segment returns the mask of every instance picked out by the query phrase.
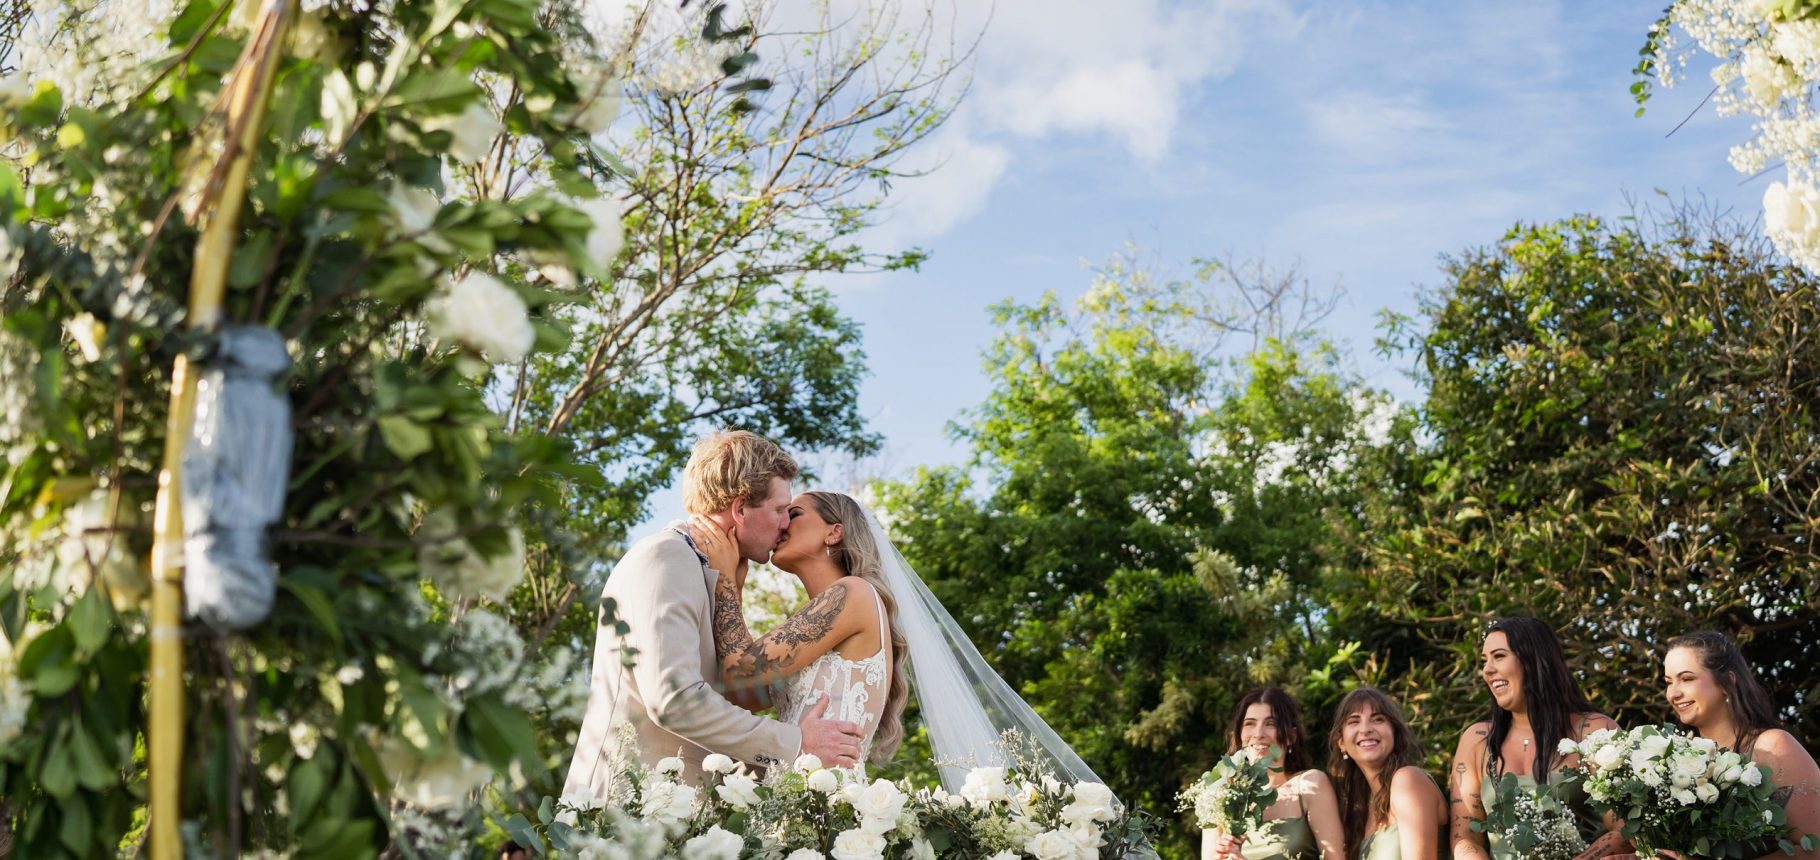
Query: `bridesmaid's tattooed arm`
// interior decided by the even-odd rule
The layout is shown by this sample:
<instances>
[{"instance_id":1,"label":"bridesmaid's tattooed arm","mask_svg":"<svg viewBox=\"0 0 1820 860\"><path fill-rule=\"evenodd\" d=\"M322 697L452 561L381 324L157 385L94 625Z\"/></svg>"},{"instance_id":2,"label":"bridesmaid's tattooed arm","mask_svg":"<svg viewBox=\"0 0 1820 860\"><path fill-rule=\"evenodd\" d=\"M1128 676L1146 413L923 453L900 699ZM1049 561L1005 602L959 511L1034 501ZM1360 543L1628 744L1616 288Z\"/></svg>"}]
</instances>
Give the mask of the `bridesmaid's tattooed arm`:
<instances>
[{"instance_id":1,"label":"bridesmaid's tattooed arm","mask_svg":"<svg viewBox=\"0 0 1820 860\"><path fill-rule=\"evenodd\" d=\"M1485 747L1489 739L1489 726L1481 722L1469 728L1462 736L1455 755L1449 782L1449 840L1454 860L1489 860L1488 844L1485 836L1472 830L1472 822L1484 820L1486 814L1479 796Z\"/></svg>"}]
</instances>

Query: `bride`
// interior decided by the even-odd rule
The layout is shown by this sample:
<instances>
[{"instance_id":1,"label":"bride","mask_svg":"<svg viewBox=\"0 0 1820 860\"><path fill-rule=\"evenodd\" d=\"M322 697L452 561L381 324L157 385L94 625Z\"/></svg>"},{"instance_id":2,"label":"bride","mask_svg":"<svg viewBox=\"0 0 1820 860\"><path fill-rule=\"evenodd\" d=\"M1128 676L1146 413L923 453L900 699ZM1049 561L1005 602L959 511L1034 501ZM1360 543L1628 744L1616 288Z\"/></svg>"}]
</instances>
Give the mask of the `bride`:
<instances>
[{"instance_id":1,"label":"bride","mask_svg":"<svg viewBox=\"0 0 1820 860\"><path fill-rule=\"evenodd\" d=\"M861 727L863 761L889 762L904 738L902 713L910 691L916 692L947 791L958 793L971 766L1003 766L1002 732L1015 731L1022 756L1064 780L1100 782L1082 760L993 672L956 623L913 572L866 509L849 495L813 490L797 496L788 508L789 524L771 558L771 564L799 578L810 601L764 637L752 637L740 607L746 569L732 536L701 517L692 522L693 540L721 575L715 595L713 631L724 682L734 700L755 710L764 707L763 687L783 682L774 704L781 719L792 722L826 696L826 718L852 721Z\"/></svg>"}]
</instances>

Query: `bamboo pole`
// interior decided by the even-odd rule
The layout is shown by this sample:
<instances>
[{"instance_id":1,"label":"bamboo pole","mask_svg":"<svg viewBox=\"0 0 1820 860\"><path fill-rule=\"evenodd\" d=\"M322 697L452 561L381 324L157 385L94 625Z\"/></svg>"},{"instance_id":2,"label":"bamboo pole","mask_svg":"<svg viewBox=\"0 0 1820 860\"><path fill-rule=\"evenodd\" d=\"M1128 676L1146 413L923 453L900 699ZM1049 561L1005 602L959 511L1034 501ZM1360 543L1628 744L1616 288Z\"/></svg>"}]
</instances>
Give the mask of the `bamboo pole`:
<instances>
[{"instance_id":1,"label":"bamboo pole","mask_svg":"<svg viewBox=\"0 0 1820 860\"><path fill-rule=\"evenodd\" d=\"M155 507L148 694L149 850L150 860L179 860L182 855L180 813L184 707L182 620L183 536L181 490L183 449L193 422L197 373L184 354L174 361L170 407ZM193 265L186 325L191 330L209 330L219 323L227 273L252 160L263 125L265 109L294 0L267 0L261 23L230 76L225 91L224 153L210 169L196 201L203 227Z\"/></svg>"}]
</instances>

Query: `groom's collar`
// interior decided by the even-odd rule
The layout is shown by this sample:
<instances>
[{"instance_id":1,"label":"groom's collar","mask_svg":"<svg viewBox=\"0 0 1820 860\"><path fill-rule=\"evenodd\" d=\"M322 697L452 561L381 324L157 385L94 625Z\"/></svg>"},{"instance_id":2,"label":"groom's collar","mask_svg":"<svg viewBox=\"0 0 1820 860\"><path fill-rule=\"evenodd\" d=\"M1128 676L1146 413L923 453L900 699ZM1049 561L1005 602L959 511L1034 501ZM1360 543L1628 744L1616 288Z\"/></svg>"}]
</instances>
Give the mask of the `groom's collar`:
<instances>
[{"instance_id":1,"label":"groom's collar","mask_svg":"<svg viewBox=\"0 0 1820 860\"><path fill-rule=\"evenodd\" d=\"M709 557L697 547L689 531L689 524L687 520L678 519L667 524L665 529L679 535L685 543L704 565L709 562Z\"/></svg>"}]
</instances>

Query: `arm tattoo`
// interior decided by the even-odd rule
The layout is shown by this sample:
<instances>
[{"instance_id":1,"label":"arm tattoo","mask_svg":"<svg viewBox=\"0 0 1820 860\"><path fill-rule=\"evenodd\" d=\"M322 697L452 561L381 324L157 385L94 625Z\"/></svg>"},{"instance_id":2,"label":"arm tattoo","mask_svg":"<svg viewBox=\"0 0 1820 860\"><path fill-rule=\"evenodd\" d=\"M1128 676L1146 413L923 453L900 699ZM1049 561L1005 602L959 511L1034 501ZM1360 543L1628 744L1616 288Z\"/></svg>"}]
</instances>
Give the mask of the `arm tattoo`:
<instances>
[{"instance_id":1,"label":"arm tattoo","mask_svg":"<svg viewBox=\"0 0 1820 860\"><path fill-rule=\"evenodd\" d=\"M736 651L750 646L752 638L743 615L739 589L730 574L722 574L717 583L711 624L718 659L724 664L729 655Z\"/></svg>"},{"instance_id":2,"label":"arm tattoo","mask_svg":"<svg viewBox=\"0 0 1820 860\"><path fill-rule=\"evenodd\" d=\"M1621 834L1608 831L1593 841L1584 852L1576 856L1576 860L1591 860L1604 857L1616 850L1624 840Z\"/></svg>"},{"instance_id":3,"label":"arm tattoo","mask_svg":"<svg viewBox=\"0 0 1820 860\"><path fill-rule=\"evenodd\" d=\"M848 598L848 587L843 583L837 583L827 588L804 608L761 639L753 641L741 618L738 631L730 631L729 641L722 645L717 637L717 649L720 653L723 671L731 678L766 681L800 668L803 647L826 640L834 629Z\"/></svg>"}]
</instances>

